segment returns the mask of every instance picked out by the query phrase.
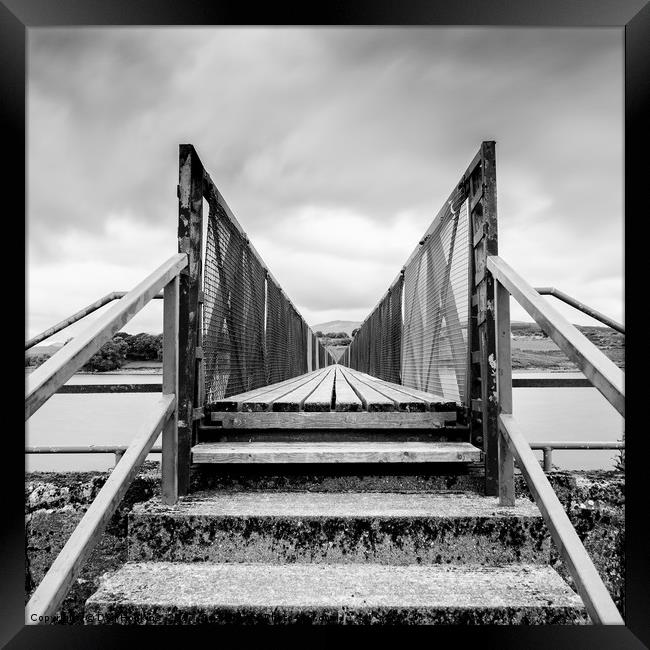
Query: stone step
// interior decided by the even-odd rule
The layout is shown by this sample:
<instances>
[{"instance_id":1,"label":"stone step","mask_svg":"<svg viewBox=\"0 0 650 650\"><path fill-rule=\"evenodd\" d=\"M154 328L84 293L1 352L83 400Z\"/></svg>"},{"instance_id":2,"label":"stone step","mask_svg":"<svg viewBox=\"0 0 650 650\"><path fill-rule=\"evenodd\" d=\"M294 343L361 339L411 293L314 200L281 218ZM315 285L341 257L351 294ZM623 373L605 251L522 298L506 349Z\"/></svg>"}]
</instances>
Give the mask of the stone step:
<instances>
[{"instance_id":1,"label":"stone step","mask_svg":"<svg viewBox=\"0 0 650 650\"><path fill-rule=\"evenodd\" d=\"M547 563L550 557L550 537L537 506L527 499L519 498L515 507L499 507L497 498L471 494L331 493L267 492L231 493L207 491L182 498L175 506L164 505L156 498L135 506L129 516L129 559L186 562L288 562L414 564L473 564L496 565L516 562Z\"/></svg>"},{"instance_id":2,"label":"stone step","mask_svg":"<svg viewBox=\"0 0 650 650\"><path fill-rule=\"evenodd\" d=\"M468 442L374 442L260 442L200 443L192 447L192 462L199 464L275 464L314 463L318 464L337 463L466 463L480 461L482 452Z\"/></svg>"},{"instance_id":3,"label":"stone step","mask_svg":"<svg viewBox=\"0 0 650 650\"><path fill-rule=\"evenodd\" d=\"M85 604L85 624L291 624L295 623L334 624L576 624L588 622L581 600L549 566L523 565L496 567L464 566L421 566L285 564L215 564L205 563L129 562L114 573L105 576L99 589Z\"/></svg>"}]
</instances>

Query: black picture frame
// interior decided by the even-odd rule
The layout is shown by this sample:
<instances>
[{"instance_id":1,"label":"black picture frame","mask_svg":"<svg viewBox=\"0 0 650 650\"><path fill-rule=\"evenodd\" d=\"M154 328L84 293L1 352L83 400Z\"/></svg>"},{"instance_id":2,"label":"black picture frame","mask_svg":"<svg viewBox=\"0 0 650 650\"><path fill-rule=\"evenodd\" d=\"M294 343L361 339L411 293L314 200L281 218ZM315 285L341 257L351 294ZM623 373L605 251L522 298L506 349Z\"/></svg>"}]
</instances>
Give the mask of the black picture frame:
<instances>
[{"instance_id":1,"label":"black picture frame","mask_svg":"<svg viewBox=\"0 0 650 650\"><path fill-rule=\"evenodd\" d=\"M291 6L261 5L253 15L246 4L220 1L210 3L199 0L0 0L0 109L6 170L2 180L5 233L5 282L3 295L10 315L18 311L12 303L19 283L21 264L10 261L9 252L19 247L20 227L13 228L15 222L24 224L26 203L25 144L26 33L28 28L53 26L128 25L206 25L253 24L266 25L438 25L584 27L620 27L625 36L625 247L626 377L627 415L632 421L626 441L626 627L433 629L420 632L427 643L448 639L466 646L534 648L642 648L650 644L650 561L645 534L648 508L644 480L648 443L641 421L643 378L640 367L647 353L640 342L643 324L629 315L644 306L643 274L637 261L643 253L633 254L631 242L646 243L641 235L648 208L645 199L649 167L650 7L647 0L461 0L446 2L430 0L396 3L382 0ZM19 428L5 425L4 438L2 533L0 539L0 590L0 641L9 648L72 647L112 647L126 643L152 643L162 633L166 642L187 644L187 635L201 630L182 630L183 640L177 637L178 630L101 628L86 629L69 626L24 627L24 467L17 459L24 453ZM21 399L17 387L15 400L6 392L5 412L13 416ZM210 630L211 643L226 643L224 633ZM242 644L250 633L239 632L237 641ZM402 643L408 631L400 629L397 636ZM273 642L272 632L265 632L266 642ZM318 636L325 640L330 636L322 630ZM358 641L370 639L367 630ZM13 315L11 324L22 321ZM380 638L387 640L385 630Z\"/></svg>"}]
</instances>

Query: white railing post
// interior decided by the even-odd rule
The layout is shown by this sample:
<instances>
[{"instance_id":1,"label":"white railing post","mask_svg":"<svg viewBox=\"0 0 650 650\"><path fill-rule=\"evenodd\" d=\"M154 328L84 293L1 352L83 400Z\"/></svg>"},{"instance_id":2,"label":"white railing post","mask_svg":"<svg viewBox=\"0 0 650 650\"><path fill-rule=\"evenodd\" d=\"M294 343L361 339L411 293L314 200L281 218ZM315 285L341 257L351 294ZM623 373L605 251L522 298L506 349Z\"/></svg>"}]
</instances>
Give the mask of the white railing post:
<instances>
[{"instance_id":1,"label":"white railing post","mask_svg":"<svg viewBox=\"0 0 650 650\"><path fill-rule=\"evenodd\" d=\"M177 276L164 287L163 326L163 378L162 389L163 395L174 395L178 397L179 327L179 276ZM162 432L161 487L162 501L167 504L175 504L178 499L178 472L179 468L178 437L178 399L173 413L166 422Z\"/></svg>"},{"instance_id":2,"label":"white railing post","mask_svg":"<svg viewBox=\"0 0 650 650\"><path fill-rule=\"evenodd\" d=\"M511 348L510 299L510 294L499 281L495 281L496 305L496 339L497 367L497 391L499 407L499 414L512 414L512 381ZM506 438L501 431L499 426L498 443L498 467L499 501L501 506L515 506L514 476L514 458Z\"/></svg>"}]
</instances>

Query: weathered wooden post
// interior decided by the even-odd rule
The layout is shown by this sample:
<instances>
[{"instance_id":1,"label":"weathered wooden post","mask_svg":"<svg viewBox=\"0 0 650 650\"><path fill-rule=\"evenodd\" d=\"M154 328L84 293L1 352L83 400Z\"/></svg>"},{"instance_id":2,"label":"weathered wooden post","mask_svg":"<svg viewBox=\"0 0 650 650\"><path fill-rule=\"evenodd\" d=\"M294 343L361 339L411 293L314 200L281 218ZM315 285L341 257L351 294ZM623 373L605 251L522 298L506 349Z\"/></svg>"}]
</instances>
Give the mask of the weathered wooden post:
<instances>
[{"instance_id":1,"label":"weathered wooden post","mask_svg":"<svg viewBox=\"0 0 650 650\"><path fill-rule=\"evenodd\" d=\"M194 441L196 425L195 406L202 401L198 394L199 362L203 354L199 344L201 335L200 304L202 277L202 228L203 206L203 166L192 144L181 144L179 148L179 180L178 193L179 209L178 232L178 251L188 254L188 266L180 274L179 321L178 412L178 495L186 495L189 489L191 447Z\"/></svg>"},{"instance_id":2,"label":"weathered wooden post","mask_svg":"<svg viewBox=\"0 0 650 650\"><path fill-rule=\"evenodd\" d=\"M498 404L499 414L512 415L512 376L511 353L510 300L510 295L508 291L500 282L496 282L496 307L497 337L496 341L497 349L497 362L498 374L497 378ZM514 457L505 436L498 433L499 497L501 506L515 506L514 480Z\"/></svg>"},{"instance_id":3,"label":"weathered wooden post","mask_svg":"<svg viewBox=\"0 0 650 650\"><path fill-rule=\"evenodd\" d=\"M473 254L470 258L471 311L469 375L470 394L468 398L472 412L471 423L473 443L482 444L485 455L485 490L487 495L497 496L498 492L498 407L496 365L495 315L495 294L494 281L487 269L487 257L498 253L496 186L496 161L494 141L483 141L478 156L481 162L474 167L468 178L470 206L470 244Z\"/></svg>"},{"instance_id":4,"label":"weathered wooden post","mask_svg":"<svg viewBox=\"0 0 650 650\"><path fill-rule=\"evenodd\" d=\"M179 344L179 307L180 279L177 275L164 289L163 336L163 382L162 389L163 395L176 395L177 405L173 416L168 419L163 429L162 436L162 447L161 470L162 479L161 494L163 503L172 505L177 502L179 494L179 485L180 465L178 435L179 431L178 422L179 384L178 380Z\"/></svg>"}]
</instances>

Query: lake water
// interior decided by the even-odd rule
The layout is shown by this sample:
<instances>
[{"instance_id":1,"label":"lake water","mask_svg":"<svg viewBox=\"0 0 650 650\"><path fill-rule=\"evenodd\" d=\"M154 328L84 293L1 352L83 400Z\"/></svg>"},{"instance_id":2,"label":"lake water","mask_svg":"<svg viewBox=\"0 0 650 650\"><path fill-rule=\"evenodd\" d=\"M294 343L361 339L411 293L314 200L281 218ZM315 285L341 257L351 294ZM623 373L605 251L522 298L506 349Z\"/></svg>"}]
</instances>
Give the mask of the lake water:
<instances>
[{"instance_id":1,"label":"lake water","mask_svg":"<svg viewBox=\"0 0 650 650\"><path fill-rule=\"evenodd\" d=\"M147 405L158 399L155 393L123 394L56 394L37 411L26 424L26 445L128 445L139 425L143 423ZM625 421L595 388L514 388L513 393L513 410L530 442L565 440L616 441L621 439ZM26 471L50 471L105 470L114 464L113 454L34 454L25 456ZM553 463L559 467L577 469L611 469L618 454L617 450L553 450ZM161 375L133 374L76 375L69 380L68 384L143 383L161 383ZM525 373L527 377L548 376L548 373ZM561 373L567 377L581 377L581 373ZM160 460L160 454L151 454L149 460Z\"/></svg>"}]
</instances>

